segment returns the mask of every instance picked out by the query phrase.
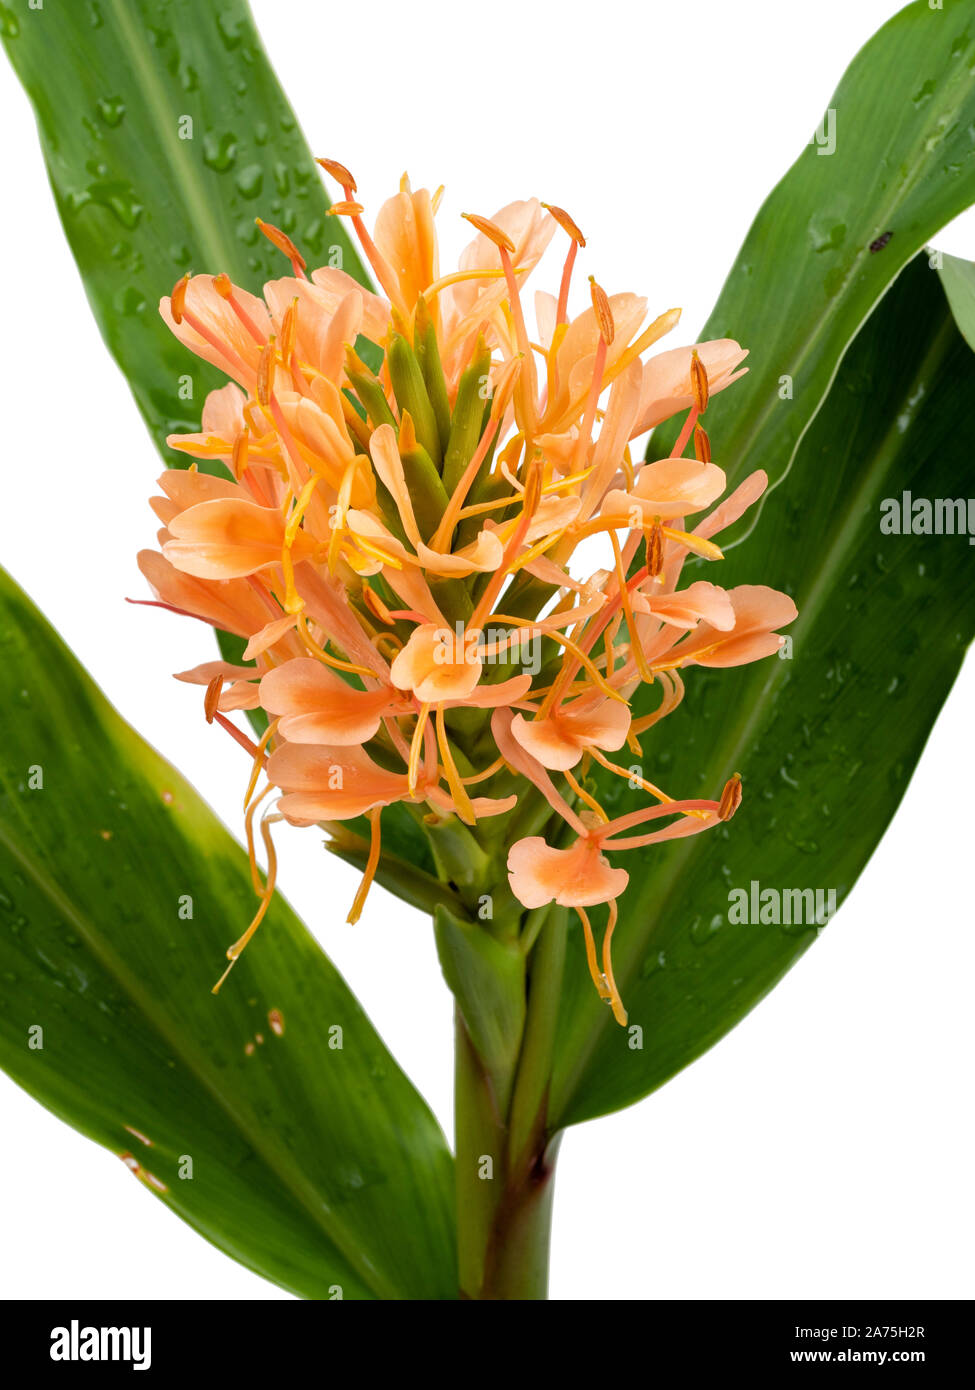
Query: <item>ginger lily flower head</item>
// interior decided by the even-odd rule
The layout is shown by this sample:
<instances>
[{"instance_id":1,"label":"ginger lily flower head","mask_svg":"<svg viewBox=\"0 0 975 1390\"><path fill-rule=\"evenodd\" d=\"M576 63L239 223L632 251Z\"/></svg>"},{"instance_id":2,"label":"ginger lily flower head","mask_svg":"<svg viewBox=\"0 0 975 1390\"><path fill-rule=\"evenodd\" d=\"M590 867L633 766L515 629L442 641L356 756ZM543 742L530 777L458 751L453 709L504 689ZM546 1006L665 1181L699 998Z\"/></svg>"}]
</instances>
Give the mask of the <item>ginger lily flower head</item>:
<instances>
[{"instance_id":1,"label":"ginger lily flower head","mask_svg":"<svg viewBox=\"0 0 975 1390\"><path fill-rule=\"evenodd\" d=\"M686 667L737 665L775 653L796 610L790 598L758 584L726 590L699 575L681 586L685 560L721 561L714 538L760 498L768 479L754 472L729 496L702 422L710 397L740 377L745 351L730 339L646 355L679 321L674 309L648 321L646 300L607 291L590 276L586 308L570 316L574 270L586 241L568 213L533 199L510 204L491 217L466 213L476 234L453 272L441 273L434 220L442 196L403 182L368 232L354 179L341 164L319 161L343 189L331 212L351 221L381 292L373 294L335 267L307 270L299 249L276 228L259 223L293 269L253 296L219 272L183 278L160 306L164 319L186 346L231 378L206 400L200 433L169 437L171 447L203 463L161 478L159 549L139 557L157 603L245 638L242 664L210 661L179 678L205 687L204 710L247 750L252 760L245 819L260 909L228 954L231 966L258 927L274 888L273 822L337 825L365 816L369 839L366 873L349 917L356 921L381 855L381 813L396 802L432 834L447 818L481 840L525 910L556 902L579 913L595 986L621 1022L626 1015L613 974L610 945L628 872L615 861L628 850L705 831L733 815L742 794L736 777L714 799L679 800L643 779L644 807L611 820L583 783L591 765L630 778L609 755L629 746L680 704ZM671 455L641 464L631 443L651 426L687 411ZM528 297L529 279L553 241L564 257L555 292ZM576 547L599 536L606 562L596 573L577 572ZM269 723L257 745L230 716L238 710L263 711ZM635 718L630 702L643 684L660 692L655 712ZM253 850L257 815L269 866L262 886ZM587 910L607 905L601 959Z\"/></svg>"}]
</instances>

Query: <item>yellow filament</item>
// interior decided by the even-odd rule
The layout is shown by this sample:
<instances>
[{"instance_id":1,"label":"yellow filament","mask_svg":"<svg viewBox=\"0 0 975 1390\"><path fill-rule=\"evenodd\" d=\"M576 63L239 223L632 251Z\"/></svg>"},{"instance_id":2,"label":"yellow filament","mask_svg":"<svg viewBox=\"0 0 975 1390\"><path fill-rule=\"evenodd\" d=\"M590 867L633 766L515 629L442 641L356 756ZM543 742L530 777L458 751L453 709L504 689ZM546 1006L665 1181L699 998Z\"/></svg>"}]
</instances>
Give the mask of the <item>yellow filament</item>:
<instances>
[{"instance_id":1,"label":"yellow filament","mask_svg":"<svg viewBox=\"0 0 975 1390\"><path fill-rule=\"evenodd\" d=\"M485 781L500 771L506 765L503 757L499 756L489 767L480 772L469 777L460 779L465 786L470 786Z\"/></svg>"},{"instance_id":2,"label":"yellow filament","mask_svg":"<svg viewBox=\"0 0 975 1390\"><path fill-rule=\"evenodd\" d=\"M575 793L599 818L604 824L608 823L609 818L599 804L581 785L569 769L565 769L563 774Z\"/></svg>"},{"instance_id":3,"label":"yellow filament","mask_svg":"<svg viewBox=\"0 0 975 1390\"><path fill-rule=\"evenodd\" d=\"M262 736L255 752L253 766L244 799L245 810L254 794L263 764L263 755L270 740L276 732L279 720L275 719L270 724Z\"/></svg>"},{"instance_id":4,"label":"yellow filament","mask_svg":"<svg viewBox=\"0 0 975 1390\"><path fill-rule=\"evenodd\" d=\"M460 777L450 747L446 729L443 706L437 704L435 717L437 741L447 782L459 817L465 824L473 826L476 822L476 817L470 798Z\"/></svg>"},{"instance_id":5,"label":"yellow filament","mask_svg":"<svg viewBox=\"0 0 975 1390\"><path fill-rule=\"evenodd\" d=\"M609 903L609 915L604 937L602 954L603 974L608 990L608 997L614 1017L620 1026L625 1026L628 1017L616 985L612 967L611 952L611 941L618 917L617 902L614 900Z\"/></svg>"},{"instance_id":6,"label":"yellow filament","mask_svg":"<svg viewBox=\"0 0 975 1390\"><path fill-rule=\"evenodd\" d=\"M259 895L264 890L259 877L253 836L253 818L258 807L272 789L274 785L269 782L262 793L246 808L245 819L245 830L251 879L255 893Z\"/></svg>"},{"instance_id":7,"label":"yellow filament","mask_svg":"<svg viewBox=\"0 0 975 1390\"><path fill-rule=\"evenodd\" d=\"M581 920L584 931L587 962L591 977L601 999L609 998L607 983L598 965L596 950L592 929L588 915L582 907L577 905L575 909Z\"/></svg>"},{"instance_id":8,"label":"yellow filament","mask_svg":"<svg viewBox=\"0 0 975 1390\"><path fill-rule=\"evenodd\" d=\"M708 540L693 535L689 533L665 526L661 528L664 534L683 545L703 558L711 560L721 560L725 557L718 546Z\"/></svg>"},{"instance_id":9,"label":"yellow filament","mask_svg":"<svg viewBox=\"0 0 975 1390\"><path fill-rule=\"evenodd\" d=\"M606 769L637 784L664 804L670 804L675 800L657 787L631 770L624 769L609 760L598 750L594 748L589 748L589 752L596 761ZM711 813L698 810L683 813L688 816L707 821ZM637 748L638 755L643 754L638 743Z\"/></svg>"},{"instance_id":10,"label":"yellow filament","mask_svg":"<svg viewBox=\"0 0 975 1390\"><path fill-rule=\"evenodd\" d=\"M403 644L401 640L395 633L387 632L381 632L375 634L371 640L379 653L385 656L383 649L383 644L388 643L391 648L394 658L403 648Z\"/></svg>"},{"instance_id":11,"label":"yellow filament","mask_svg":"<svg viewBox=\"0 0 975 1390\"><path fill-rule=\"evenodd\" d=\"M556 545L565 533L566 527L542 538L526 551L515 563L510 566L509 572L513 574L524 568L549 549Z\"/></svg>"},{"instance_id":12,"label":"yellow filament","mask_svg":"<svg viewBox=\"0 0 975 1390\"><path fill-rule=\"evenodd\" d=\"M289 516L285 529L285 542L289 549L293 546L306 508L320 479L318 474L307 481L297 499L296 504Z\"/></svg>"},{"instance_id":13,"label":"yellow filament","mask_svg":"<svg viewBox=\"0 0 975 1390\"><path fill-rule=\"evenodd\" d=\"M213 988L212 993L217 994L230 972L263 920L274 894L277 872L277 857L270 832L270 824L284 818L278 814L263 818L261 825L261 831L267 854L268 862L267 874L259 908L247 929L239 939L228 949L227 954L230 963Z\"/></svg>"},{"instance_id":14,"label":"yellow filament","mask_svg":"<svg viewBox=\"0 0 975 1390\"><path fill-rule=\"evenodd\" d=\"M430 709L430 704L422 704L417 717L416 725L411 742L408 769L408 788L411 796L415 794L418 778L420 756L423 744L423 737Z\"/></svg>"},{"instance_id":15,"label":"yellow filament","mask_svg":"<svg viewBox=\"0 0 975 1390\"><path fill-rule=\"evenodd\" d=\"M549 631L542 622L526 620L496 613L487 619L521 628L534 628L557 643L565 647L585 668L589 672L597 686L610 698L624 704L628 703L620 693L609 686L588 655L563 633L556 630Z\"/></svg>"},{"instance_id":16,"label":"yellow filament","mask_svg":"<svg viewBox=\"0 0 975 1390\"><path fill-rule=\"evenodd\" d=\"M431 283L423 292L424 298L428 300L436 296L444 289L454 284L475 280L504 278L504 269L496 268L454 272ZM522 274L526 273L523 269L516 272Z\"/></svg>"},{"instance_id":17,"label":"yellow filament","mask_svg":"<svg viewBox=\"0 0 975 1390\"><path fill-rule=\"evenodd\" d=\"M334 573L340 550L341 542L345 529L345 521L353 483L358 464L358 456L353 456L346 468L337 494L336 517L329 537L328 554L328 565L330 573Z\"/></svg>"},{"instance_id":18,"label":"yellow filament","mask_svg":"<svg viewBox=\"0 0 975 1390\"><path fill-rule=\"evenodd\" d=\"M286 523L281 562L285 580L285 595L283 603L284 610L289 613L300 613L304 606L304 601L295 588L292 551L305 510L320 477L314 476L305 484ZM283 499L282 510L286 510L291 495Z\"/></svg>"},{"instance_id":19,"label":"yellow filament","mask_svg":"<svg viewBox=\"0 0 975 1390\"><path fill-rule=\"evenodd\" d=\"M592 474L594 464L584 469L555 482L551 482L542 489L543 493L549 493L561 491L565 488L584 481Z\"/></svg>"},{"instance_id":20,"label":"yellow filament","mask_svg":"<svg viewBox=\"0 0 975 1390\"><path fill-rule=\"evenodd\" d=\"M369 855L364 873L346 921L353 925L358 922L378 866L381 850L381 830L380 825L381 807L376 807L367 812L371 828Z\"/></svg>"},{"instance_id":21,"label":"yellow filament","mask_svg":"<svg viewBox=\"0 0 975 1390\"><path fill-rule=\"evenodd\" d=\"M681 703L684 693L683 683L676 669L667 670L658 665L655 669L661 677L661 683L670 687L669 693L665 693L657 710L651 714L634 721L630 727L631 734L638 735L643 733L671 712Z\"/></svg>"},{"instance_id":22,"label":"yellow filament","mask_svg":"<svg viewBox=\"0 0 975 1390\"><path fill-rule=\"evenodd\" d=\"M647 662L637 630L619 544L616 532L610 529L609 534L614 553L616 572L620 589L620 600L630 636L630 649L642 680L648 684L652 684L654 679L653 673Z\"/></svg>"},{"instance_id":23,"label":"yellow filament","mask_svg":"<svg viewBox=\"0 0 975 1390\"><path fill-rule=\"evenodd\" d=\"M591 747L587 750L601 766L619 776L636 783L643 789L663 803L669 803L674 799L651 783L631 770L621 767L605 757L600 750ZM638 750L642 753L642 749Z\"/></svg>"},{"instance_id":24,"label":"yellow filament","mask_svg":"<svg viewBox=\"0 0 975 1390\"><path fill-rule=\"evenodd\" d=\"M378 559L384 564L396 569L403 569L402 561L385 551L374 542L367 540L356 532L355 537L355 546L360 550Z\"/></svg>"},{"instance_id":25,"label":"yellow filament","mask_svg":"<svg viewBox=\"0 0 975 1390\"><path fill-rule=\"evenodd\" d=\"M330 655L314 641L307 626L307 620L303 614L299 614L297 618L297 632L302 641L311 654L319 660L332 668L367 677L373 677L376 673L366 668Z\"/></svg>"},{"instance_id":26,"label":"yellow filament","mask_svg":"<svg viewBox=\"0 0 975 1390\"><path fill-rule=\"evenodd\" d=\"M506 497L482 503L466 506L457 513L457 521L494 510L501 510L520 500L520 494L513 494Z\"/></svg>"}]
</instances>

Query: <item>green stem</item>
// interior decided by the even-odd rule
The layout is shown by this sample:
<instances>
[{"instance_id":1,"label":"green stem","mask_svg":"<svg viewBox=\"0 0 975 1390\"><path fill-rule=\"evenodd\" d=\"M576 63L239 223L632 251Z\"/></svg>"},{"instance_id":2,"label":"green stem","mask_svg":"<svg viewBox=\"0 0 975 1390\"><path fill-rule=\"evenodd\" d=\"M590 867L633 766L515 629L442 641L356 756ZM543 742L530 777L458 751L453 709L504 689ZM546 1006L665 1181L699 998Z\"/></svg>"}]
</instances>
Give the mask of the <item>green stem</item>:
<instances>
[{"instance_id":1,"label":"green stem","mask_svg":"<svg viewBox=\"0 0 975 1390\"><path fill-rule=\"evenodd\" d=\"M487 1253L484 1281L480 1298L493 1301L542 1300L547 1299L550 1238L554 1187L555 1160L561 1136L557 1135L537 1158L523 1180L507 1190L496 1214Z\"/></svg>"},{"instance_id":2,"label":"green stem","mask_svg":"<svg viewBox=\"0 0 975 1390\"><path fill-rule=\"evenodd\" d=\"M527 1011L519 1046L513 1047L503 1076L498 1075L497 1057L490 1066L478 1053L458 1004L456 1030L455 1108L459 1279L462 1298L481 1300L542 1300L546 1299L555 1157L560 1136L548 1136L546 1110L565 942L565 912L555 908L547 914L531 956L527 982Z\"/></svg>"},{"instance_id":3,"label":"green stem","mask_svg":"<svg viewBox=\"0 0 975 1390\"><path fill-rule=\"evenodd\" d=\"M546 1137L549 1080L552 1068L566 948L568 909L553 906L547 912L530 960L526 1020L509 1117L509 1162L515 1169L537 1159Z\"/></svg>"},{"instance_id":4,"label":"green stem","mask_svg":"<svg viewBox=\"0 0 975 1390\"><path fill-rule=\"evenodd\" d=\"M485 1280L485 1264L504 1168L503 1127L497 1110L493 1087L472 1043L462 1015L458 1006L455 1024L455 1163L458 1242L458 1272L460 1297L480 1300Z\"/></svg>"}]
</instances>

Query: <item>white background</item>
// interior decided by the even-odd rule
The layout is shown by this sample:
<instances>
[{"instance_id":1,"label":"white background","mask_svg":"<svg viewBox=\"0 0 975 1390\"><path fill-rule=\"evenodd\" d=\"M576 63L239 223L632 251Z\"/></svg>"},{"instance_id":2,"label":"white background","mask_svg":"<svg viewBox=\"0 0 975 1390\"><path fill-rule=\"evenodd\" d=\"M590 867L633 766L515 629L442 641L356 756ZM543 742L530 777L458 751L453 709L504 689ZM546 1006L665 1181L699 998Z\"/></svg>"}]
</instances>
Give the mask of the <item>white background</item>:
<instances>
[{"instance_id":1,"label":"white background","mask_svg":"<svg viewBox=\"0 0 975 1390\"><path fill-rule=\"evenodd\" d=\"M897 819L845 909L782 985L729 1038L646 1103L571 1132L562 1148L554 1235L553 1298L970 1297L972 983L971 808L974 669L970 661L949 701ZM899 7L891 0L724 0L646 4L524 0L516 6L458 6L455 0L375 0L358 11L299 0L254 0L259 28L314 150L349 163L372 212L407 167L416 184L448 185L441 223L447 266L470 234L456 215L535 194L569 208L590 238L590 264L607 286L646 292L653 307L685 306L683 342L694 340L758 205L807 141L853 52ZM132 557L155 533L146 498L159 465L127 390L101 344L52 206L27 103L9 70L0 66L5 185L18 199L0 228L0 263L32 267L3 281L4 446L0 557L139 731L184 771L236 832L243 769L234 747L202 720L199 692L170 682L169 674L213 655L203 627L122 602L145 591ZM112 1156L81 1138L0 1076L0 1294L10 1297L287 1298L233 1263L173 1218ZM328 950L450 1132L450 1008L425 921L376 889L358 928L341 922L356 877L324 854L314 832L281 834L283 889ZM954 254L975 256L975 227L969 217L936 240Z\"/></svg>"}]
</instances>

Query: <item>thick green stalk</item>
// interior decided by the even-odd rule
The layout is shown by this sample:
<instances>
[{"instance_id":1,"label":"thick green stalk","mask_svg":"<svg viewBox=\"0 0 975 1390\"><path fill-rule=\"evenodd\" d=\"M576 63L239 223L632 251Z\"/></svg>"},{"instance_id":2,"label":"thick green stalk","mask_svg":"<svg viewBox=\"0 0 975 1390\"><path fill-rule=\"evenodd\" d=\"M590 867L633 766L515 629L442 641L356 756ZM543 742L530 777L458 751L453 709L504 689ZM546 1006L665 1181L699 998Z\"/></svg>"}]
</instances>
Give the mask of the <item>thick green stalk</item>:
<instances>
[{"instance_id":1,"label":"thick green stalk","mask_svg":"<svg viewBox=\"0 0 975 1390\"><path fill-rule=\"evenodd\" d=\"M507 1189L497 1210L488 1248L484 1281L480 1297L487 1301L543 1300L547 1298L551 1225L554 1191L555 1161L561 1136L557 1134L518 1184Z\"/></svg>"},{"instance_id":2,"label":"thick green stalk","mask_svg":"<svg viewBox=\"0 0 975 1390\"><path fill-rule=\"evenodd\" d=\"M539 933L520 987L528 997L524 1024L499 1066L498 1050L479 1051L474 1039L486 1035L482 1018L467 1026L463 999L458 995L456 1038L455 1107L459 1279L462 1298L481 1300L544 1300L547 1296L549 1246L557 1137L549 1137L546 1119L547 1096L565 943L565 911L557 909L531 915L525 929L529 940ZM467 1011L482 1013L481 1001L470 1000Z\"/></svg>"}]
</instances>

